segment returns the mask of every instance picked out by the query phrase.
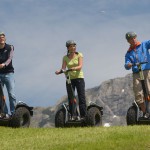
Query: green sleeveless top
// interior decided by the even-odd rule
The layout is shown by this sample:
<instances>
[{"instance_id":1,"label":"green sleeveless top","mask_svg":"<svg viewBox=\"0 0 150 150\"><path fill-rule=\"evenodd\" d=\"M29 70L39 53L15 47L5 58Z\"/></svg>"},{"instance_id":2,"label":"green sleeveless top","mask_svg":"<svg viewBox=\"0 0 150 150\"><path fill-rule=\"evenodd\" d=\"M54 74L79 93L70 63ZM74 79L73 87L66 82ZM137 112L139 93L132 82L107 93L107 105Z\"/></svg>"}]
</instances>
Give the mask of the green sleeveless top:
<instances>
[{"instance_id":1,"label":"green sleeveless top","mask_svg":"<svg viewBox=\"0 0 150 150\"><path fill-rule=\"evenodd\" d=\"M68 69L70 69L70 68L78 66L80 56L81 57L83 57L82 53L78 53L74 58L70 60L66 54L63 58L63 61L65 61ZM70 78L71 79L84 78L84 75L82 69L80 70L71 71L69 72Z\"/></svg>"}]
</instances>

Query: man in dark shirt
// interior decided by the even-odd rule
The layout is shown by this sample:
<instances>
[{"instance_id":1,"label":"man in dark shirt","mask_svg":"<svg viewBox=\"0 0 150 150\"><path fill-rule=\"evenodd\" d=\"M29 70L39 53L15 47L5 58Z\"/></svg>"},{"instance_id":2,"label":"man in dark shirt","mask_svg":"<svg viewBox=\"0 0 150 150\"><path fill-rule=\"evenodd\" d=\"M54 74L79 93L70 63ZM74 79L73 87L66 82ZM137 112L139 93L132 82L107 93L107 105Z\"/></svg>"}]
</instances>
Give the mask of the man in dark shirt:
<instances>
[{"instance_id":1,"label":"man in dark shirt","mask_svg":"<svg viewBox=\"0 0 150 150\"><path fill-rule=\"evenodd\" d=\"M15 85L14 76L14 68L12 64L12 60L14 51L14 47L12 45L6 44L6 40L5 35L3 32L0 32L0 79L3 86L5 85L8 93L9 98L10 110L12 116L15 110L16 100L14 89ZM4 114L8 114L8 110L6 105L5 104L4 110ZM0 116L1 118L1 114Z\"/></svg>"}]
</instances>

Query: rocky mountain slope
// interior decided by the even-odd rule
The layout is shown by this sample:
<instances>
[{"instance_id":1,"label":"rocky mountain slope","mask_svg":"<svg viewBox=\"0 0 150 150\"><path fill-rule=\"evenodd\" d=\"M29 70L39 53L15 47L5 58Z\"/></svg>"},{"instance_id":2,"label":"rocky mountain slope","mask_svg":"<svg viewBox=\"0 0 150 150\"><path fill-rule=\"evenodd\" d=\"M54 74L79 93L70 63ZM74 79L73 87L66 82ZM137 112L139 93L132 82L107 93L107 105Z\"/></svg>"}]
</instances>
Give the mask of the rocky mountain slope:
<instances>
[{"instance_id":1,"label":"rocky mountain slope","mask_svg":"<svg viewBox=\"0 0 150 150\"><path fill-rule=\"evenodd\" d=\"M128 109L131 105L134 100L134 97L132 87L132 76L133 75L129 74L124 77L117 78L108 80L104 82L100 85L96 87L89 89L86 90L86 95L87 105L89 101L97 102L96 103L104 108L103 123L103 124L108 123L112 125L126 125L126 113ZM44 108L38 107L34 108L34 115L32 118L31 123L31 127L54 127L54 120L55 114L59 107L63 102L67 102L67 96L63 96L57 103L54 107L50 107Z\"/></svg>"}]
</instances>

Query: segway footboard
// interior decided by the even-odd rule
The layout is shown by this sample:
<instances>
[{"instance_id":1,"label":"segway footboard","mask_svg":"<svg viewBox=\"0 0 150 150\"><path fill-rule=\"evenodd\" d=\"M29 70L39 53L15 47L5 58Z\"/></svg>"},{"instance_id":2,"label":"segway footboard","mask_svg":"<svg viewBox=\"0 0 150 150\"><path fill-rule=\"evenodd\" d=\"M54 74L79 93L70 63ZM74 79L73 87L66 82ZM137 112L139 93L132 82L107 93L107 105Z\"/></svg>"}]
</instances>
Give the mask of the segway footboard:
<instances>
[{"instance_id":1,"label":"segway footboard","mask_svg":"<svg viewBox=\"0 0 150 150\"><path fill-rule=\"evenodd\" d=\"M84 120L81 120L79 116L75 116L77 117L74 119L72 117L71 113L69 111L69 105L65 104L62 104L61 108L59 108L55 116L55 127L61 128L68 127L74 127L85 126L85 124ZM77 113L78 115L78 112Z\"/></svg>"}]
</instances>

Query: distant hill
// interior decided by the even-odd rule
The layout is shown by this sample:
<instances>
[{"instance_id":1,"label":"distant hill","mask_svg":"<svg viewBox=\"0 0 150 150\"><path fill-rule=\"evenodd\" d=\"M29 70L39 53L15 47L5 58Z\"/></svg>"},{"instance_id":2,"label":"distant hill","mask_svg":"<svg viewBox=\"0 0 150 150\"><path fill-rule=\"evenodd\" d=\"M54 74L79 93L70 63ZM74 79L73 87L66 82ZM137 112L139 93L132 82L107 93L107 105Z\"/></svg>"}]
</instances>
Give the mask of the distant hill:
<instances>
[{"instance_id":1,"label":"distant hill","mask_svg":"<svg viewBox=\"0 0 150 150\"><path fill-rule=\"evenodd\" d=\"M126 125L126 121L125 119L126 113L128 109L131 105L134 100L133 88L132 81L132 76L133 75L129 74L124 77L121 77L112 79L102 82L102 84L93 88L89 89L86 90L86 95L87 105L89 101L97 102L96 103L104 108L103 123L109 123L112 125ZM45 108L39 107L34 108L34 115L31 122L31 127L54 127L54 122L55 114L57 110L62 103L67 102L67 96L63 96L57 103L54 107L49 107Z\"/></svg>"}]
</instances>

